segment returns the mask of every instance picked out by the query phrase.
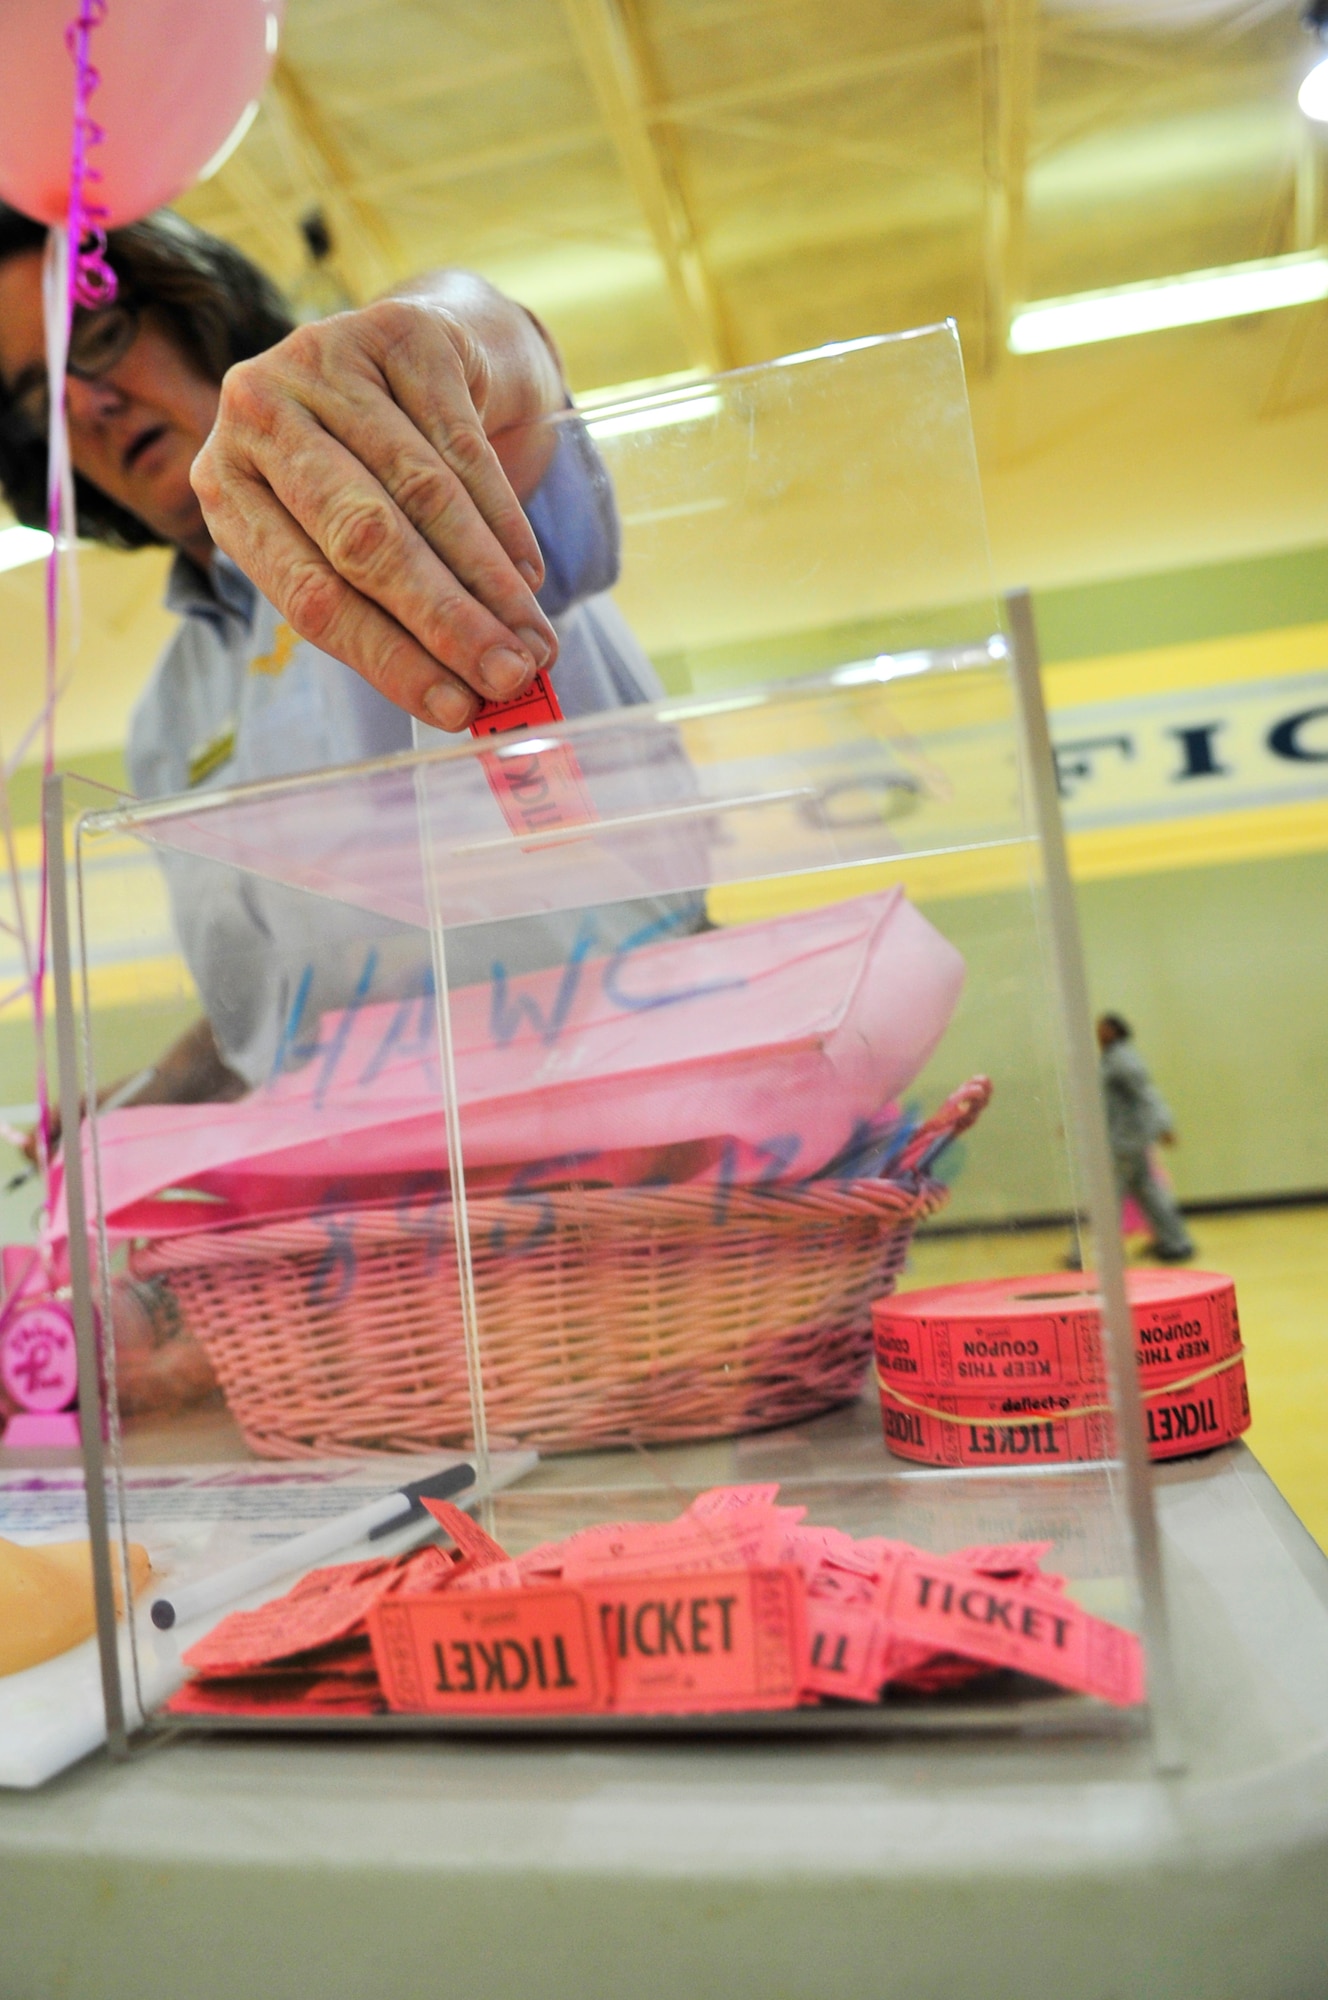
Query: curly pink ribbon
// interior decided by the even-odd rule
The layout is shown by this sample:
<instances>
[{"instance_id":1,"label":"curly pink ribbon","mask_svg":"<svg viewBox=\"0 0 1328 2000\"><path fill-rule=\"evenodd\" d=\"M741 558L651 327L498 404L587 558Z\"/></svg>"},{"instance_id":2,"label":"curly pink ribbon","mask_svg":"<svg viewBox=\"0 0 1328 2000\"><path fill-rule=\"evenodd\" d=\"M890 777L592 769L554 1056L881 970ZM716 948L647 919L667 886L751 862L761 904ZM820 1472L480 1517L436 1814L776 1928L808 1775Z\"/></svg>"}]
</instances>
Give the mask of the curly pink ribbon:
<instances>
[{"instance_id":1,"label":"curly pink ribbon","mask_svg":"<svg viewBox=\"0 0 1328 2000\"><path fill-rule=\"evenodd\" d=\"M108 0L80 0L79 14L66 28L65 43L75 67L75 99L68 216L68 227L72 256L70 279L70 310L75 302L88 308L109 303L116 297L117 279L106 258L109 209L91 196L90 187L101 182L102 176L89 157L92 149L104 142L105 130L92 118L89 107L101 76L90 60L91 33L106 19Z\"/></svg>"},{"instance_id":2,"label":"curly pink ribbon","mask_svg":"<svg viewBox=\"0 0 1328 2000\"><path fill-rule=\"evenodd\" d=\"M91 116L90 102L101 80L90 54L92 32L105 22L109 0L79 0L79 11L65 30L65 44L74 66L74 102L67 223L63 231L53 228L45 276L49 410L47 520L52 542L46 577L46 652L43 708L37 725L41 735L43 777L49 777L54 769L54 726L58 695L58 650L61 562L72 548L77 529L65 402L68 348L75 307L96 308L114 301L118 281L107 260L107 207L95 195L102 178L90 155L105 140L104 128ZM51 859L43 825L36 948L29 960L36 1052L36 1088L38 1111L38 1162L46 1192L46 1219L49 1223L49 1176L52 1124L46 1052L46 976L48 957L48 890ZM20 933L26 932L19 906Z\"/></svg>"}]
</instances>

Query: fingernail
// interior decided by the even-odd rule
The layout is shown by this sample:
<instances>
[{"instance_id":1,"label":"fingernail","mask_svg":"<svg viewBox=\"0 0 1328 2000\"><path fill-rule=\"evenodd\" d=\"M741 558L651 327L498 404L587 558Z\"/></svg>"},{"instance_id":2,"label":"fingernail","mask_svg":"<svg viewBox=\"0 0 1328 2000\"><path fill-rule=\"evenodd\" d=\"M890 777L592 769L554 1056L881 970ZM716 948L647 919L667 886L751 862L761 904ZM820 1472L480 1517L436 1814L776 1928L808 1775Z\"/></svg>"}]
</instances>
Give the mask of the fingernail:
<instances>
[{"instance_id":1,"label":"fingernail","mask_svg":"<svg viewBox=\"0 0 1328 2000\"><path fill-rule=\"evenodd\" d=\"M519 573L534 592L542 586L543 578L539 570L531 563L527 561L521 561L516 565Z\"/></svg>"},{"instance_id":2,"label":"fingernail","mask_svg":"<svg viewBox=\"0 0 1328 2000\"><path fill-rule=\"evenodd\" d=\"M517 628L516 635L528 649L540 669L547 664L552 652L545 636L535 628Z\"/></svg>"},{"instance_id":3,"label":"fingernail","mask_svg":"<svg viewBox=\"0 0 1328 2000\"><path fill-rule=\"evenodd\" d=\"M499 646L490 649L481 658L478 664L479 677L490 695L498 699L504 699L516 694L531 677L532 667L531 660L508 648Z\"/></svg>"},{"instance_id":4,"label":"fingernail","mask_svg":"<svg viewBox=\"0 0 1328 2000\"><path fill-rule=\"evenodd\" d=\"M448 731L457 731L466 726L470 713L470 703L460 690L440 682L426 689L421 700L435 726Z\"/></svg>"}]
</instances>

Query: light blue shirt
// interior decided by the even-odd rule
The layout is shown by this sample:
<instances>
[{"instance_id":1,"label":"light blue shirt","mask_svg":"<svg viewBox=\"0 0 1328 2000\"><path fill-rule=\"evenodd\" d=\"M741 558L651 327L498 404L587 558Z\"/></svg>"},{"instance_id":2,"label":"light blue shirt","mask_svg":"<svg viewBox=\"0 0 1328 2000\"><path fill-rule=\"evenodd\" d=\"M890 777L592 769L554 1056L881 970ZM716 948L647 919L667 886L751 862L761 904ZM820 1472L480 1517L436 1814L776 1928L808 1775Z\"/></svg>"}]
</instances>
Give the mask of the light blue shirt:
<instances>
[{"instance_id":1,"label":"light blue shirt","mask_svg":"<svg viewBox=\"0 0 1328 2000\"><path fill-rule=\"evenodd\" d=\"M132 716L127 753L129 781L138 797L161 797L381 758L412 747L412 720L350 668L298 637L230 559L218 552L209 579L181 555L172 568L166 601L182 618ZM428 945L420 932L190 855L163 854L176 934L225 1059L252 1086L310 1042L323 1010L430 988ZM547 565L540 602L559 636L554 682L566 717L654 701L664 693L654 669L606 591L618 576L618 521L606 473L582 424L572 420L560 425L558 449L540 487L525 504ZM571 949L586 950L585 916L573 913L503 926L475 926L449 936L448 976L453 985L490 977L500 927L505 971L561 962ZM594 950L610 950L642 929L691 930L700 919L700 901L655 898L603 907L594 914ZM420 743L469 741L468 735L421 729Z\"/></svg>"}]
</instances>

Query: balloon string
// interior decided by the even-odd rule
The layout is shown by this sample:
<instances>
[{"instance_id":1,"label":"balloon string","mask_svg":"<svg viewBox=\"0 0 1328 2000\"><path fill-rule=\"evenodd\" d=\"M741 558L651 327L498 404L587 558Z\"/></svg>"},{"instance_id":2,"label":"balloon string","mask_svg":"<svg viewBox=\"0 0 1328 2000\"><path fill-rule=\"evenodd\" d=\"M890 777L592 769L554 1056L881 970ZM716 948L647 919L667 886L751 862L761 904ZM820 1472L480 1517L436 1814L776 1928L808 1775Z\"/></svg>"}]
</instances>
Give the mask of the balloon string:
<instances>
[{"instance_id":1,"label":"balloon string","mask_svg":"<svg viewBox=\"0 0 1328 2000\"><path fill-rule=\"evenodd\" d=\"M59 651L59 607L62 558L71 546L72 484L69 458L65 384L69 332L72 322L71 235L66 229L51 228L42 271L49 409L48 435L47 524L51 540L45 579L45 668L43 701L40 719L42 775L46 779L54 770L54 733ZM52 862L43 815L40 854L37 936L32 966L32 1001L36 1049L37 1159L49 1208L49 1169L53 1137L47 1055L46 1014L49 884Z\"/></svg>"},{"instance_id":2,"label":"balloon string","mask_svg":"<svg viewBox=\"0 0 1328 2000\"><path fill-rule=\"evenodd\" d=\"M106 19L109 0L79 0L78 13L65 30L65 44L74 66L74 96L67 223L50 231L43 271L49 418L48 432L47 524L52 543L46 569L45 610L46 637L43 700L39 723L43 780L54 772L55 716L59 693L59 616L62 574L73 598L77 586L72 561L77 528L66 402L69 345L75 307L98 308L115 300L117 279L107 260L107 207L95 195L103 177L90 156L104 142L105 130L91 115L90 104L101 78L91 59L91 35ZM37 1161L44 1189L43 1238L49 1233L51 1202L50 1172L53 1132L47 1052L46 988L50 868L65 859L50 853L43 816L36 948L26 950L26 929L20 891L17 913L31 991L36 1049Z\"/></svg>"}]
</instances>

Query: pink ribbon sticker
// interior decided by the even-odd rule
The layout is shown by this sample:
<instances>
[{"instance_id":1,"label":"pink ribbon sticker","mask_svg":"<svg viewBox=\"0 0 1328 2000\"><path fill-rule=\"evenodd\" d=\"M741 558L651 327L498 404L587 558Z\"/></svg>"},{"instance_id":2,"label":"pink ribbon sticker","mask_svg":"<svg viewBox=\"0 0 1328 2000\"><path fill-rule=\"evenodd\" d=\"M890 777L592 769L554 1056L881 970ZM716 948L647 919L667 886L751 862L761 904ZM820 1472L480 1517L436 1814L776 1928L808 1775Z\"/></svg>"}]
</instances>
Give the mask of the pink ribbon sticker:
<instances>
[{"instance_id":1,"label":"pink ribbon sticker","mask_svg":"<svg viewBox=\"0 0 1328 2000\"><path fill-rule=\"evenodd\" d=\"M57 1300L42 1300L16 1304L0 1334L0 1383L14 1404L23 1411L42 1414L64 1411L76 1400L78 1384L77 1349L71 1308Z\"/></svg>"}]
</instances>

